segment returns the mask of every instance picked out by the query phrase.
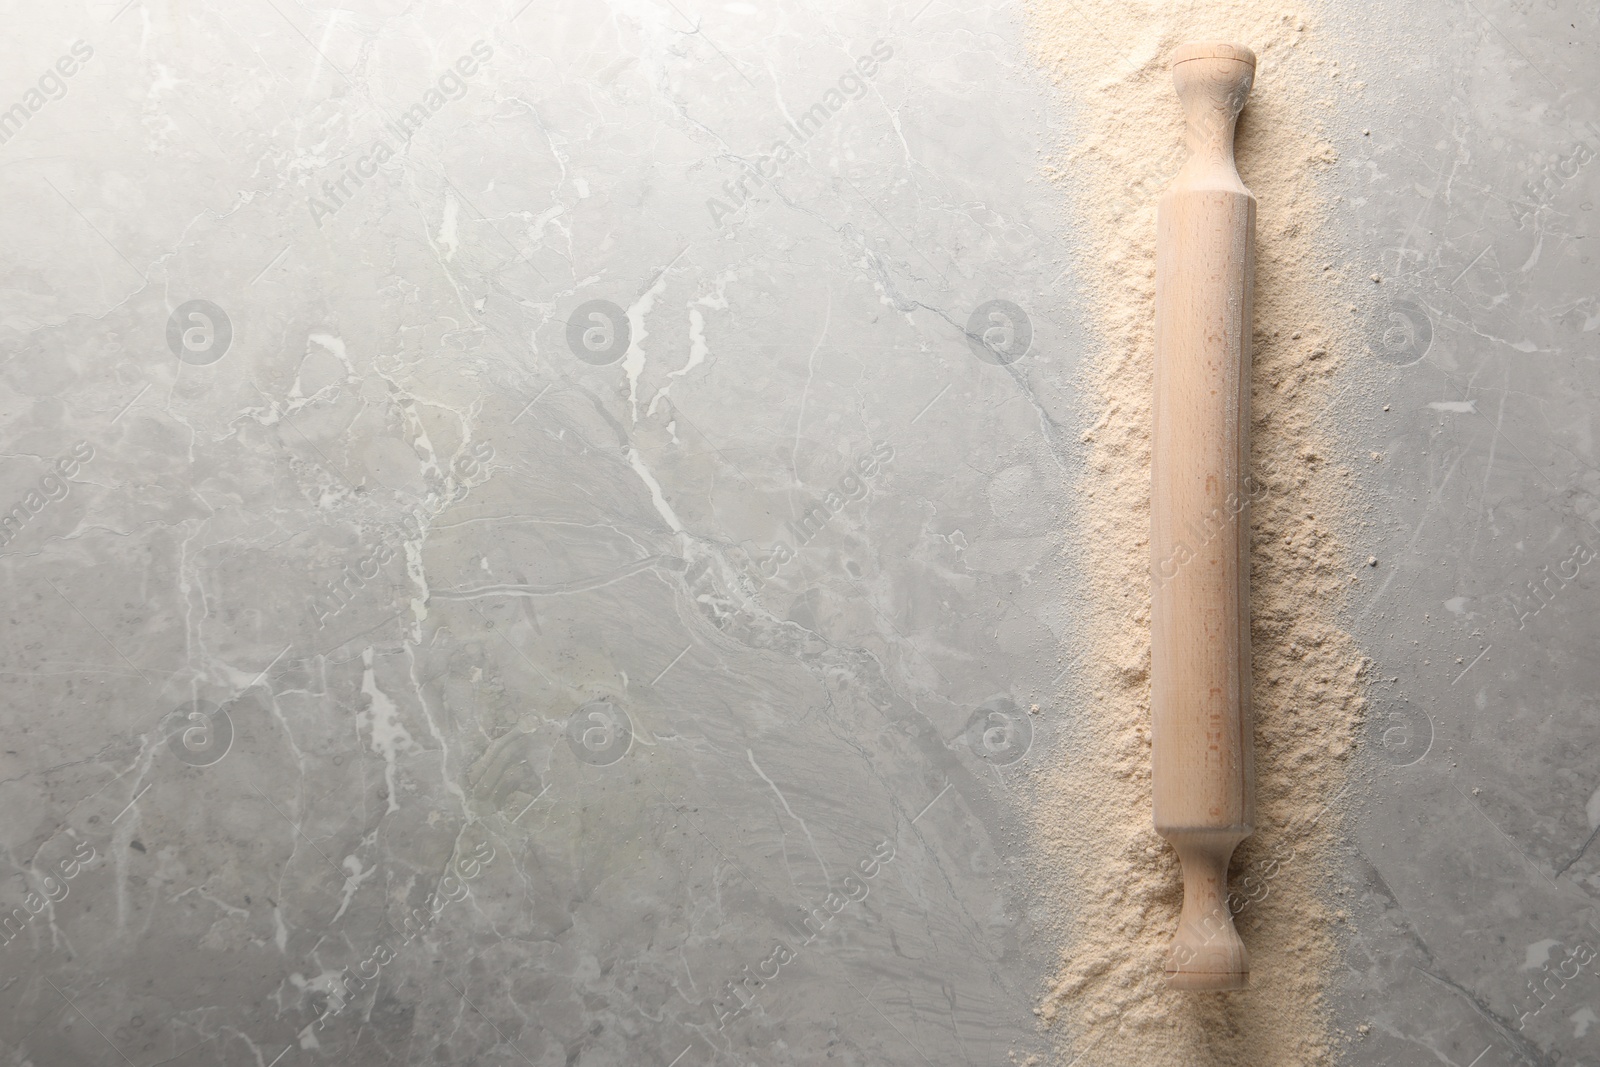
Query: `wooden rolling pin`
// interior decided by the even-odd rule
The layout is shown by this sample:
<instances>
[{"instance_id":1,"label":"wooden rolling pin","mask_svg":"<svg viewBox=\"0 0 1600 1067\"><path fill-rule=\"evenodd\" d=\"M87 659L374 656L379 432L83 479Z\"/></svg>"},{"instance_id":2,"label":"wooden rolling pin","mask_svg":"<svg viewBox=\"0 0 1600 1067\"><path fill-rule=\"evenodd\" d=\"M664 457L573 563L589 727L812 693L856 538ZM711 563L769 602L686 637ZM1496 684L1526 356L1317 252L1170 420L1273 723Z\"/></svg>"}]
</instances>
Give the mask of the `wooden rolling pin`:
<instances>
[{"instance_id":1,"label":"wooden rolling pin","mask_svg":"<svg viewBox=\"0 0 1600 1067\"><path fill-rule=\"evenodd\" d=\"M1256 58L1250 49L1231 44L1193 43L1178 48L1172 59L1175 87L1186 116L1189 157L1158 203L1152 477L1152 735L1154 826L1174 847L1181 862L1184 888L1182 915L1164 967L1173 988L1209 991L1239 989L1248 984L1248 957L1228 906L1227 871L1234 848L1252 831L1254 818L1249 606L1248 439L1256 199L1238 178L1233 152L1235 124L1252 84Z\"/></svg>"}]
</instances>

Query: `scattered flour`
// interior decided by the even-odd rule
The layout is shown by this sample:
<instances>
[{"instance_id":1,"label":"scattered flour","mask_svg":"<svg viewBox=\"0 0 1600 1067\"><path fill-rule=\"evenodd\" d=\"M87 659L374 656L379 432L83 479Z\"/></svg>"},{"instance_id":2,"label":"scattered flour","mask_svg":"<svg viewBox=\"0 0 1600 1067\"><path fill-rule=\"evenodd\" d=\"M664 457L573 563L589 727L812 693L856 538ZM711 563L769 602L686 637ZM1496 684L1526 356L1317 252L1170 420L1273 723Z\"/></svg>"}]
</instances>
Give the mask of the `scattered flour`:
<instances>
[{"instance_id":1,"label":"scattered flour","mask_svg":"<svg viewBox=\"0 0 1600 1067\"><path fill-rule=\"evenodd\" d=\"M1358 577L1336 533L1347 510L1348 473L1330 461L1320 416L1354 369L1353 285L1331 243L1321 176L1338 158L1324 131L1339 96L1363 90L1330 56L1319 54L1315 20L1295 6L1231 0L1180 6L1157 0L1028 0L1030 46L1070 109L1072 135L1046 167L1066 205L1065 221L1081 238L1077 276L1085 282L1092 350L1082 365L1088 463L1078 493L1084 512L1070 533L1066 565L1084 572L1094 637L1070 679L1073 703L1084 709L1062 749L1030 783L1037 888L1064 947L1059 974L1035 1010L1055 1039L1059 1063L1153 1067L1287 1067L1334 1062L1338 1046L1323 998L1336 972L1335 912L1326 898L1341 791L1361 714L1365 661L1338 622L1344 593ZM1257 779L1257 831L1235 853L1231 885L1252 887L1237 924L1252 957L1252 987L1233 994L1183 994L1167 989L1161 967L1181 902L1181 875L1173 852L1151 829L1149 722L1149 467L1156 201L1183 159L1181 114L1166 60L1176 46L1188 40L1237 41L1258 53L1257 75L1236 141L1241 177L1259 198L1252 417L1252 469L1266 487L1252 500L1252 596Z\"/></svg>"}]
</instances>

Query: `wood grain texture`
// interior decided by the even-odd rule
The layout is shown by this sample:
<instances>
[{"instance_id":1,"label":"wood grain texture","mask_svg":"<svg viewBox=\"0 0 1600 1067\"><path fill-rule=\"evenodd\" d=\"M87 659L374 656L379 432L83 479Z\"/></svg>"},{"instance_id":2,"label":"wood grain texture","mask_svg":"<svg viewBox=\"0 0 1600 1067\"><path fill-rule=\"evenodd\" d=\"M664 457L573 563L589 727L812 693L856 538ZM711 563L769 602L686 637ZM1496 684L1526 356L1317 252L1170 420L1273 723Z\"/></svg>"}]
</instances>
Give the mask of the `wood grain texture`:
<instances>
[{"instance_id":1,"label":"wood grain texture","mask_svg":"<svg viewBox=\"0 0 1600 1067\"><path fill-rule=\"evenodd\" d=\"M1158 207L1152 475L1152 762L1155 828L1177 851L1183 870L1185 900L1165 969L1173 987L1191 990L1236 990L1248 984L1249 957L1235 929L1227 900L1227 868L1234 849L1254 828L1249 616L1248 447L1252 300L1256 200L1237 175L1233 153L1234 126L1253 82L1255 57L1247 47L1208 43L1184 45L1173 56L1174 82L1186 117L1189 157L1161 199Z\"/></svg>"}]
</instances>

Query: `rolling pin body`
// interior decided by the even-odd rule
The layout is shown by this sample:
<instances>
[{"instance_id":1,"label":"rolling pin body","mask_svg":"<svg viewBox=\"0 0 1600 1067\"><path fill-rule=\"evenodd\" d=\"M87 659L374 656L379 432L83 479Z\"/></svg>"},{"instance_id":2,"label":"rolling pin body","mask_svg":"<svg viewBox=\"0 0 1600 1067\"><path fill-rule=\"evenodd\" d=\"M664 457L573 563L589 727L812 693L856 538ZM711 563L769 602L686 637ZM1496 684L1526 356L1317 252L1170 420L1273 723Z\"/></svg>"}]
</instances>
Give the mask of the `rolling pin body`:
<instances>
[{"instance_id":1,"label":"rolling pin body","mask_svg":"<svg viewBox=\"0 0 1600 1067\"><path fill-rule=\"evenodd\" d=\"M1239 179L1232 156L1235 124L1254 77L1255 57L1247 48L1223 44L1190 44L1173 56L1174 82L1186 115L1189 156L1158 206L1152 474L1152 769L1155 829L1175 847L1183 869L1184 897L1179 926L1164 967L1173 987L1192 990L1235 990L1248 984L1248 957L1228 907L1227 868L1234 848L1254 829L1249 615L1248 444L1252 299L1256 200Z\"/></svg>"}]
</instances>

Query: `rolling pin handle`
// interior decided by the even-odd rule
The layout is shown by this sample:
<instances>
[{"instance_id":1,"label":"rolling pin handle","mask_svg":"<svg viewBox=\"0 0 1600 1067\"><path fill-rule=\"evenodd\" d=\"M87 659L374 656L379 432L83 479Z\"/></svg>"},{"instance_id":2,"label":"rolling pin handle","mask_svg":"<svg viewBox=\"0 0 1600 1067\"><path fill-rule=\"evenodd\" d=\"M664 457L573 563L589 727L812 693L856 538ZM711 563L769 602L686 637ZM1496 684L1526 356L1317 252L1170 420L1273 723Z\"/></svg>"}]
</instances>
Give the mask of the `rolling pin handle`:
<instances>
[{"instance_id":1,"label":"rolling pin handle","mask_svg":"<svg viewBox=\"0 0 1600 1067\"><path fill-rule=\"evenodd\" d=\"M1248 984L1249 966L1248 953L1235 928L1227 892L1227 875L1231 853L1246 834L1223 831L1176 831L1165 834L1178 852L1183 874L1184 897L1177 931L1166 960L1165 971L1172 989L1212 992L1245 989Z\"/></svg>"},{"instance_id":2,"label":"rolling pin handle","mask_svg":"<svg viewBox=\"0 0 1600 1067\"><path fill-rule=\"evenodd\" d=\"M1191 160L1233 169L1233 146L1235 126L1253 84L1256 60L1251 49L1231 44L1204 43L1183 45L1175 51L1172 60L1174 83L1186 120L1186 140Z\"/></svg>"}]
</instances>

